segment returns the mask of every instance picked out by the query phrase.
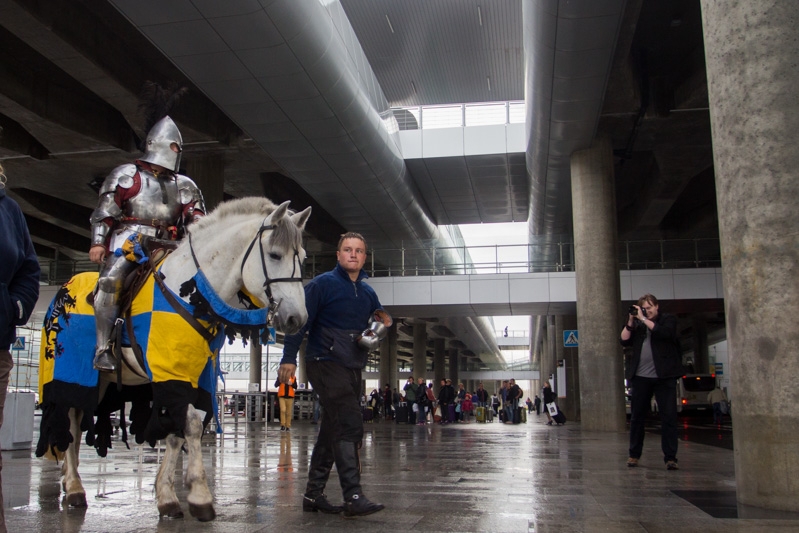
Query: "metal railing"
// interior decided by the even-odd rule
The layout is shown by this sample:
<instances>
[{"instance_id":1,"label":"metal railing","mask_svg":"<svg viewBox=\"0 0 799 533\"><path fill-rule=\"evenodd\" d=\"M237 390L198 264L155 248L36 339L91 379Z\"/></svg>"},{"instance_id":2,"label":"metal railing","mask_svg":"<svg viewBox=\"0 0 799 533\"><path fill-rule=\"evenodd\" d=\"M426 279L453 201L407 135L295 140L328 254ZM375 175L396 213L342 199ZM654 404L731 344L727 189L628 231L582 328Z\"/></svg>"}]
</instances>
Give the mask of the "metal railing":
<instances>
[{"instance_id":1,"label":"metal railing","mask_svg":"<svg viewBox=\"0 0 799 533\"><path fill-rule=\"evenodd\" d=\"M365 269L371 277L405 276L419 276L548 272L574 272L574 245L570 242L558 242L550 244L526 244L452 247L404 247L396 249L378 249L370 250ZM618 256L620 270L704 268L716 268L721 266L719 239L678 239L674 240L655 240L623 241L619 243ZM335 252L309 254L305 264L305 276L312 277L330 269L335 265ZM554 261L541 261L538 257L555 257Z\"/></svg>"},{"instance_id":2,"label":"metal railing","mask_svg":"<svg viewBox=\"0 0 799 533\"><path fill-rule=\"evenodd\" d=\"M433 106L412 106L392 108L399 130L409 130L447 128L524 123L526 115L526 105L524 101L499 102L437 105Z\"/></svg>"},{"instance_id":3,"label":"metal railing","mask_svg":"<svg viewBox=\"0 0 799 533\"><path fill-rule=\"evenodd\" d=\"M558 242L549 244L514 244L452 247L408 247L370 250L365 269L371 277L520 273L545 272L574 272L574 245L570 242ZM653 240L623 241L619 243L618 258L620 270L672 269L721 267L719 239L701 239ZM49 284L62 284L78 272L97 271L99 266L88 261L74 261L61 259L42 262L42 282ZM310 253L303 266L303 277L311 278L334 267L336 260L334 251ZM554 261L541 261L539 257L555 257Z\"/></svg>"}]
</instances>

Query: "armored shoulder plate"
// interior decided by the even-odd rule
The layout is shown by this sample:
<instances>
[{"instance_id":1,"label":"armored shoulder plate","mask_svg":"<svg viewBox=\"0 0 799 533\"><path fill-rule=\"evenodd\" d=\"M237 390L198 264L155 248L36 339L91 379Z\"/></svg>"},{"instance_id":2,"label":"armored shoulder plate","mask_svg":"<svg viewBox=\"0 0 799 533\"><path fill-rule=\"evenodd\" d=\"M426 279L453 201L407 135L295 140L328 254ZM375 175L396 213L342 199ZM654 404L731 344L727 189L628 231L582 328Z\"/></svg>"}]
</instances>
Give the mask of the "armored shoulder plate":
<instances>
[{"instance_id":1,"label":"armored shoulder plate","mask_svg":"<svg viewBox=\"0 0 799 533\"><path fill-rule=\"evenodd\" d=\"M176 174L176 181L179 193L179 200L182 205L189 205L194 204L194 210L198 210L204 213L206 211L202 194L200 190L194 182L187 176L180 174Z\"/></svg>"},{"instance_id":2,"label":"armored shoulder plate","mask_svg":"<svg viewBox=\"0 0 799 533\"><path fill-rule=\"evenodd\" d=\"M97 207L92 214L90 218L90 222L93 227L93 240L95 244L104 237L107 232L107 228L101 228L97 226L105 219L110 218L118 219L122 214L121 209L115 204L114 197L115 192L118 187L129 188L134 185L134 177L137 171L135 164L126 164L114 168L105 179L99 191L99 199Z\"/></svg>"},{"instance_id":3,"label":"armored shoulder plate","mask_svg":"<svg viewBox=\"0 0 799 533\"><path fill-rule=\"evenodd\" d=\"M126 164L114 168L105 179L99 192L101 196L110 192L112 193L116 191L117 187L130 188L134 183L134 177L137 171L136 165L132 164Z\"/></svg>"}]
</instances>

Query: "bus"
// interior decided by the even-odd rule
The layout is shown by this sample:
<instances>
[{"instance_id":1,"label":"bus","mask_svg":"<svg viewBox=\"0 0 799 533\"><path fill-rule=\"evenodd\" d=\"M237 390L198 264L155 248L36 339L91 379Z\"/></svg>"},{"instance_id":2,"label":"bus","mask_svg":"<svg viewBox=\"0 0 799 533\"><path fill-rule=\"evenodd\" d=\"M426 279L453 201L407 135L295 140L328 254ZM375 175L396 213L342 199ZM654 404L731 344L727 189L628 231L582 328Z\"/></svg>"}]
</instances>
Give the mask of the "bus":
<instances>
[{"instance_id":1,"label":"bus","mask_svg":"<svg viewBox=\"0 0 799 533\"><path fill-rule=\"evenodd\" d=\"M713 408L707 400L708 395L716 386L716 378L715 374L685 374L677 381L677 411L681 412L685 410L701 410Z\"/></svg>"}]
</instances>

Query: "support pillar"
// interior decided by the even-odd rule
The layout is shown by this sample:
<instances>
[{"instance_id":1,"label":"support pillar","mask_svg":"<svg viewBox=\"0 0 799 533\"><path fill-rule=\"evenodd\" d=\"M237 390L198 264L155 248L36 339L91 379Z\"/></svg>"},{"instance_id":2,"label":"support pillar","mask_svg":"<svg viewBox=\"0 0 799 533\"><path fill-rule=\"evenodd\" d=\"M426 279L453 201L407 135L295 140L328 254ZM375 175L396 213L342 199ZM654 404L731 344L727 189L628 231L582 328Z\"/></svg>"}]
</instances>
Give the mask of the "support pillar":
<instances>
[{"instance_id":1,"label":"support pillar","mask_svg":"<svg viewBox=\"0 0 799 533\"><path fill-rule=\"evenodd\" d=\"M427 365L426 358L427 346L427 336L426 323L422 321L418 321L413 324L413 363L412 370L414 378L423 377L426 381Z\"/></svg>"},{"instance_id":2,"label":"support pillar","mask_svg":"<svg viewBox=\"0 0 799 533\"><path fill-rule=\"evenodd\" d=\"M437 396L440 389L440 381L446 378L445 369L445 339L441 338L436 338L434 341L434 389Z\"/></svg>"},{"instance_id":3,"label":"support pillar","mask_svg":"<svg viewBox=\"0 0 799 533\"><path fill-rule=\"evenodd\" d=\"M623 360L619 337L621 323L619 267L617 253L617 231L612 147L608 138L594 140L590 148L574 152L571 158L571 180L577 298L577 319L579 330L579 364L581 380L581 409L583 430L625 432L626 422L623 383Z\"/></svg>"},{"instance_id":4,"label":"support pillar","mask_svg":"<svg viewBox=\"0 0 799 533\"><path fill-rule=\"evenodd\" d=\"M799 220L796 216L796 200L799 196L799 152L796 148L796 136L799 129L799 100L795 97L799 81L799 51L796 40L799 3L769 0L754 2L728 2L701 0L713 146L731 380L736 399L733 414L733 441L738 503L743 505L798 512L797 481L799 474L799 412L796 408L796 385L799 374L799 346L796 323L799 312L799 284L797 280Z\"/></svg>"},{"instance_id":5,"label":"support pillar","mask_svg":"<svg viewBox=\"0 0 799 533\"><path fill-rule=\"evenodd\" d=\"M448 359L449 365L448 377L452 380L452 384L455 388L457 393L457 385L459 377L459 352L457 348L449 348L449 355Z\"/></svg>"},{"instance_id":6,"label":"support pillar","mask_svg":"<svg viewBox=\"0 0 799 533\"><path fill-rule=\"evenodd\" d=\"M185 163L187 175L191 178L202 192L207 212L209 212L213 209L223 200L224 194L224 170L225 166L224 157L218 154L191 154L191 156L186 158Z\"/></svg>"},{"instance_id":7,"label":"support pillar","mask_svg":"<svg viewBox=\"0 0 799 533\"><path fill-rule=\"evenodd\" d=\"M262 347L260 342L250 340L249 343L250 362L249 369L249 375L250 391L252 391L252 384L258 384L258 391L262 391L266 388L262 386Z\"/></svg>"}]
</instances>

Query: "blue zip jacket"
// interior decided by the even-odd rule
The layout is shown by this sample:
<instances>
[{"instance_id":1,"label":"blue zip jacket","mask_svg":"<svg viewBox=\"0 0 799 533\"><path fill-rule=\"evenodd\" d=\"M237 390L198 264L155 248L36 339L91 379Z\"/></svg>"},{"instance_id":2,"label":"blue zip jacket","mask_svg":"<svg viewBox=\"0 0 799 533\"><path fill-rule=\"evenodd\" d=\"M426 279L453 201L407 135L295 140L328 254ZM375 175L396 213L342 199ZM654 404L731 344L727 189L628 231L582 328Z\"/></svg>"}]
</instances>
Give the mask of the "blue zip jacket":
<instances>
[{"instance_id":1,"label":"blue zip jacket","mask_svg":"<svg viewBox=\"0 0 799 533\"><path fill-rule=\"evenodd\" d=\"M0 262L0 349L8 350L16 337L15 326L24 325L30 316L38 299L39 289L40 267L23 214L17 203L6 195L5 188L0 188Z\"/></svg>"},{"instance_id":2,"label":"blue zip jacket","mask_svg":"<svg viewBox=\"0 0 799 533\"><path fill-rule=\"evenodd\" d=\"M323 328L328 328L361 332L367 328L369 319L375 311L382 308L374 289L362 281L368 277L362 269L354 283L341 265L337 264L335 268L314 278L305 286L305 296L308 319L304 327L297 334L285 336L283 356L280 364L296 364L299 348L306 332L310 332L306 353L306 359L335 360L335 355L322 341L323 337L322 332Z\"/></svg>"}]
</instances>

